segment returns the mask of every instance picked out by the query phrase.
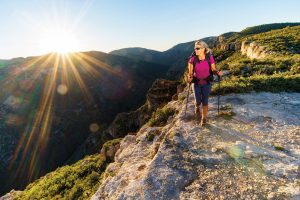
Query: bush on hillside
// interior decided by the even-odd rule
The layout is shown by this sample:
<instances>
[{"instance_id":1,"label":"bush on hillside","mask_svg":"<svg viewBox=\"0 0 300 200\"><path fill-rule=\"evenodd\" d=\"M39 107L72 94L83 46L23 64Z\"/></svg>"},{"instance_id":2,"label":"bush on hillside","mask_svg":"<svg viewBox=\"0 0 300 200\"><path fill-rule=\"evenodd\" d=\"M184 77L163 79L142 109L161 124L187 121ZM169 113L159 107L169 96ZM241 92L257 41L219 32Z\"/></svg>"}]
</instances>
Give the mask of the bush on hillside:
<instances>
[{"instance_id":1,"label":"bush on hillside","mask_svg":"<svg viewBox=\"0 0 300 200\"><path fill-rule=\"evenodd\" d=\"M87 156L83 159L72 165L67 165L59 168L54 171L49 173L30 184L19 194L14 198L18 200L21 199L64 199L68 200L73 199L89 199L97 190L101 182L103 174L108 164L106 161L104 154L95 154L93 155ZM114 145L120 142L122 138L118 138L113 140L107 141L103 146L103 148L109 148L109 146Z\"/></svg>"},{"instance_id":2,"label":"bush on hillside","mask_svg":"<svg viewBox=\"0 0 300 200\"><path fill-rule=\"evenodd\" d=\"M164 107L162 108L158 108L152 115L151 119L149 121L149 125L152 126L164 126L166 123L169 117L175 113L175 109L174 108Z\"/></svg>"}]
</instances>

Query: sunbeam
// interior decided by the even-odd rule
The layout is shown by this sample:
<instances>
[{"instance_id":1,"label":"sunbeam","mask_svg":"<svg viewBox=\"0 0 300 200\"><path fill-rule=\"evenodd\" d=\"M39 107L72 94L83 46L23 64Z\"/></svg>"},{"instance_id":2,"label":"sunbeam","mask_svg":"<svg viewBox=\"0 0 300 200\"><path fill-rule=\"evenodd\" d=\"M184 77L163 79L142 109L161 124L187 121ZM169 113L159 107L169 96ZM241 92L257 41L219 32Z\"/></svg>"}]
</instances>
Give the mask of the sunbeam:
<instances>
[{"instance_id":1,"label":"sunbeam","mask_svg":"<svg viewBox=\"0 0 300 200\"><path fill-rule=\"evenodd\" d=\"M118 71L114 70L112 66L86 53L71 53L65 54L55 53L51 53L44 56L33 58L21 66L23 70L17 70L5 79L5 81L16 79L21 76L31 81L30 85L26 86L26 82L21 81L19 85L11 86L9 91L13 94L20 87L27 87L28 94L23 92L23 97L19 100L27 99L28 106L32 108L29 115L20 121L24 124L19 141L15 149L14 154L8 165L8 170L15 170L10 180L17 180L21 176L29 180L33 180L37 178L39 174L43 173L42 164L49 141L55 115L55 107L57 103L55 100L59 95L62 99L69 93L79 88L83 100L86 105L93 105L94 98L86 84L83 75L87 75L88 79L96 81L103 76L101 70L116 77L122 77ZM99 130L99 125L94 120L86 130L94 133ZM20 116L16 115L9 120L17 120ZM15 121L15 126L18 126ZM39 92L41 96L39 97ZM38 105L33 104L38 103Z\"/></svg>"}]
</instances>

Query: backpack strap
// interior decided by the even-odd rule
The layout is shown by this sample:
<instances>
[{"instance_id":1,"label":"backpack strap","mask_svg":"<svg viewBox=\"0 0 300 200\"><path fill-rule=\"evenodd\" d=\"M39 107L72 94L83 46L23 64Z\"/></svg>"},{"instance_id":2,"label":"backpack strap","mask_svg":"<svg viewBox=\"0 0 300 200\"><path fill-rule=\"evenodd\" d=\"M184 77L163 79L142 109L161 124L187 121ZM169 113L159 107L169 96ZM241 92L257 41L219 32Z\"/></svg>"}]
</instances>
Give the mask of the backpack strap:
<instances>
[{"instance_id":1,"label":"backpack strap","mask_svg":"<svg viewBox=\"0 0 300 200\"><path fill-rule=\"evenodd\" d=\"M199 62L198 56L195 55L194 57L193 66L193 76L194 74L195 67L197 62Z\"/></svg>"},{"instance_id":2,"label":"backpack strap","mask_svg":"<svg viewBox=\"0 0 300 200\"><path fill-rule=\"evenodd\" d=\"M205 53L205 57L209 65L209 72L211 76L213 73L212 69L211 68L211 64L210 59L211 53L207 53L206 55Z\"/></svg>"}]
</instances>

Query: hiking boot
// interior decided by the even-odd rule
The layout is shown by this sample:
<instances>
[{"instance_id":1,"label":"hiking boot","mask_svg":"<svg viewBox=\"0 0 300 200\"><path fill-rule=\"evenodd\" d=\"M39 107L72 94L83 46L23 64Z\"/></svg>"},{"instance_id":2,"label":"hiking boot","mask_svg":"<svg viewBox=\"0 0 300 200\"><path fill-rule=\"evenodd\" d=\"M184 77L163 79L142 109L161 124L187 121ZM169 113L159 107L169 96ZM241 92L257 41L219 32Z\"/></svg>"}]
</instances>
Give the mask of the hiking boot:
<instances>
[{"instance_id":1,"label":"hiking boot","mask_svg":"<svg viewBox=\"0 0 300 200\"><path fill-rule=\"evenodd\" d=\"M201 117L200 106L195 106L195 118L197 121L201 119Z\"/></svg>"},{"instance_id":2,"label":"hiking boot","mask_svg":"<svg viewBox=\"0 0 300 200\"><path fill-rule=\"evenodd\" d=\"M201 118L199 126L201 127L209 122L208 121L207 117L206 116L205 118Z\"/></svg>"}]
</instances>

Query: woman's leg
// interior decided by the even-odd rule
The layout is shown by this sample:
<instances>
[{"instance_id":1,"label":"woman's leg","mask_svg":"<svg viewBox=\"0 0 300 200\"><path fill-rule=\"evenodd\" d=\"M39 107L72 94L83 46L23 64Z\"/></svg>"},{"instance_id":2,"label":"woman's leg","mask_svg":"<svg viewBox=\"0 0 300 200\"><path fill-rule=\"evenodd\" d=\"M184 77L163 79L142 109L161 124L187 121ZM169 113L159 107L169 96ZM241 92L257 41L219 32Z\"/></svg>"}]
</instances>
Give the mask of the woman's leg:
<instances>
[{"instance_id":1,"label":"woman's leg","mask_svg":"<svg viewBox=\"0 0 300 200\"><path fill-rule=\"evenodd\" d=\"M200 113L200 108L201 98L200 94L201 96L200 90L200 86L198 84L194 84L193 82L193 87L191 88L193 88L195 103L195 114Z\"/></svg>"},{"instance_id":2,"label":"woman's leg","mask_svg":"<svg viewBox=\"0 0 300 200\"><path fill-rule=\"evenodd\" d=\"M201 126L202 124L202 123L206 123L207 119L208 109L208 101L209 95L211 91L211 85L212 87L211 83L207 84L206 84L202 86L201 87L202 103L202 113Z\"/></svg>"}]
</instances>

